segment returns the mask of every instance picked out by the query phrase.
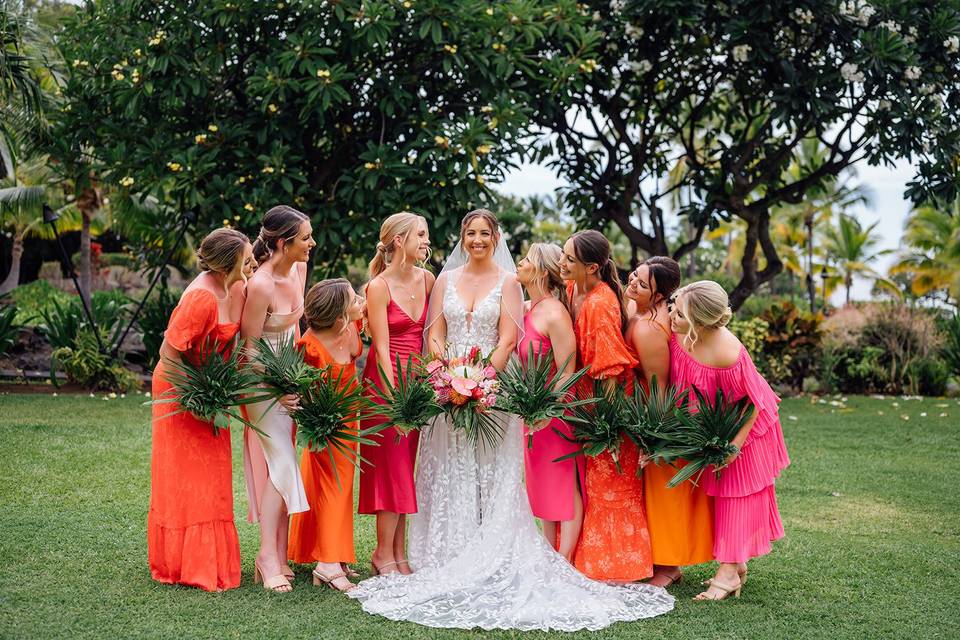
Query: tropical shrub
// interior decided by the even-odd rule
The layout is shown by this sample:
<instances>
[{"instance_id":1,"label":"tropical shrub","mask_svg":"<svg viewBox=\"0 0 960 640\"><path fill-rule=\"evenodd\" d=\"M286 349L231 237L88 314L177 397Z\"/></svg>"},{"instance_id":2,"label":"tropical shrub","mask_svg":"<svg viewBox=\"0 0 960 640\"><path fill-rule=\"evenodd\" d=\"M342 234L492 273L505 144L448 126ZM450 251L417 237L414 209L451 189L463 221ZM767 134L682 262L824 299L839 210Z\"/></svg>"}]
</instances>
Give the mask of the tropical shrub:
<instances>
[{"instance_id":1,"label":"tropical shrub","mask_svg":"<svg viewBox=\"0 0 960 640\"><path fill-rule=\"evenodd\" d=\"M822 316L801 311L790 301L781 301L770 305L757 316L749 319L738 319L731 322L729 328L740 340L751 356L759 372L773 385L788 387L797 391L802 390L804 381L813 371L820 354Z\"/></svg>"},{"instance_id":2,"label":"tropical shrub","mask_svg":"<svg viewBox=\"0 0 960 640\"><path fill-rule=\"evenodd\" d=\"M17 309L15 305L9 303L9 296L2 296L0 299L0 357L3 357L12 346L16 343L21 326L16 320L17 314Z\"/></svg>"},{"instance_id":3,"label":"tropical shrub","mask_svg":"<svg viewBox=\"0 0 960 640\"><path fill-rule=\"evenodd\" d=\"M172 291L167 287L160 287L145 302L137 321L142 333L142 340L147 353L148 367L153 368L159 360L159 351L169 319L179 300L179 293Z\"/></svg>"},{"instance_id":4,"label":"tropical shrub","mask_svg":"<svg viewBox=\"0 0 960 640\"><path fill-rule=\"evenodd\" d=\"M950 373L949 365L942 359L941 352L945 340L929 311L892 304L871 304L860 310L846 310L825 324L824 352L821 361L821 379L829 390L847 393L875 393L943 395Z\"/></svg>"},{"instance_id":5,"label":"tropical shrub","mask_svg":"<svg viewBox=\"0 0 960 640\"><path fill-rule=\"evenodd\" d=\"M72 345L55 349L51 358L51 378L56 384L56 374L60 369L65 373L69 381L90 390L103 391L128 392L136 390L140 387L140 380L136 375L100 351L94 334L88 327L84 327L75 337Z\"/></svg>"},{"instance_id":6,"label":"tropical shrub","mask_svg":"<svg viewBox=\"0 0 960 640\"><path fill-rule=\"evenodd\" d=\"M944 341L942 348L942 355L944 362L949 369L952 375L960 376L960 313L955 313L950 316L945 318L941 318L939 325Z\"/></svg>"},{"instance_id":7,"label":"tropical shrub","mask_svg":"<svg viewBox=\"0 0 960 640\"><path fill-rule=\"evenodd\" d=\"M38 280L30 283L21 285L12 291L10 295L12 303L18 308L17 321L23 324L32 324L40 320L43 311L52 308L54 301L67 305L74 296L61 290L44 280Z\"/></svg>"}]
</instances>

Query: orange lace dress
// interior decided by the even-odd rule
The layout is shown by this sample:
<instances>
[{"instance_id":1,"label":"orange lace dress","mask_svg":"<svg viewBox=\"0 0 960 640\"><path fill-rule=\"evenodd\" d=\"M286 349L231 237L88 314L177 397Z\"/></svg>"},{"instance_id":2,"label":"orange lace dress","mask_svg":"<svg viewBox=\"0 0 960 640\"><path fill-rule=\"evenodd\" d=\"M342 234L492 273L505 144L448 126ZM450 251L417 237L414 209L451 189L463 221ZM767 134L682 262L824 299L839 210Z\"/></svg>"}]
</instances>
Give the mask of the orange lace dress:
<instances>
[{"instance_id":1,"label":"orange lace dress","mask_svg":"<svg viewBox=\"0 0 960 640\"><path fill-rule=\"evenodd\" d=\"M628 582L645 579L653 574L652 556L644 506L642 477L638 477L640 452L633 442L624 437L618 457L619 468L610 453L587 458L585 491L586 501L582 531L574 559L576 568L592 579ZM590 367L588 375L581 379L579 390L581 394L593 394L593 380L614 377L632 389L633 371L637 363L622 336L619 305L615 293L603 282L588 293L574 324L577 341L578 367ZM568 297L573 298L573 283L568 286Z\"/></svg>"},{"instance_id":2,"label":"orange lace dress","mask_svg":"<svg viewBox=\"0 0 960 640\"><path fill-rule=\"evenodd\" d=\"M188 412L170 415L181 408L174 403L152 405L151 493L147 524L147 546L151 577L159 582L184 584L210 591L231 589L240 586L240 550L233 509L231 438L229 430L222 430L215 436L211 423L200 421ZM214 340L222 351L228 348L239 328L239 323L219 324L217 298L210 291L194 289L184 294L170 317L165 335L167 343L189 360L196 361L207 338ZM161 361L154 370L151 393L155 400L172 387L164 376L165 364Z\"/></svg>"},{"instance_id":3,"label":"orange lace dress","mask_svg":"<svg viewBox=\"0 0 960 640\"><path fill-rule=\"evenodd\" d=\"M325 562L355 562L353 514L354 461L339 451L333 451L335 469L327 449L317 452L304 448L299 466L310 510L291 515L289 533L288 558L295 563ZM357 385L355 358L362 349L358 331L357 343L350 364L337 363L313 333L307 332L296 344L303 351L305 363L318 368L330 367L329 375L335 378L340 376L344 385ZM358 428L359 424L355 422L351 427Z\"/></svg>"}]
</instances>

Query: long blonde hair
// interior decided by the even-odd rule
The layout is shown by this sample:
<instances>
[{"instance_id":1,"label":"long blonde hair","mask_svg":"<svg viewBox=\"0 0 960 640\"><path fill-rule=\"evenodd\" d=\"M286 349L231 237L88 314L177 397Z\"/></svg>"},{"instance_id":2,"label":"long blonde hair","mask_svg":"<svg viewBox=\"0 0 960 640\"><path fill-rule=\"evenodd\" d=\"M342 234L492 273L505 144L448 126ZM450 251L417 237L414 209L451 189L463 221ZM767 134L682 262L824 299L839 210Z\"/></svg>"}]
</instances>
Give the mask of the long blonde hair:
<instances>
[{"instance_id":1,"label":"long blonde hair","mask_svg":"<svg viewBox=\"0 0 960 640\"><path fill-rule=\"evenodd\" d=\"M368 266L369 276L371 280L383 272L392 261L397 250L392 239L400 235L404 243L411 232L415 233L420 222L426 223L426 218L417 214L405 211L393 214L386 218L381 225L380 232L375 254ZM403 259L407 259L404 254Z\"/></svg>"},{"instance_id":2,"label":"long blonde hair","mask_svg":"<svg viewBox=\"0 0 960 640\"><path fill-rule=\"evenodd\" d=\"M686 285L678 289L675 294L676 303L688 323L688 329L684 338L685 345L689 340L689 349L695 345L699 337L697 329L714 329L726 326L732 317L732 311L729 305L728 295L721 285L713 281L707 280L701 280Z\"/></svg>"},{"instance_id":3,"label":"long blonde hair","mask_svg":"<svg viewBox=\"0 0 960 640\"><path fill-rule=\"evenodd\" d=\"M216 272L223 274L230 274L241 259L244 249L250 242L246 235L237 230L226 228L221 228L213 231L203 238L196 253L200 270Z\"/></svg>"},{"instance_id":4,"label":"long blonde hair","mask_svg":"<svg viewBox=\"0 0 960 640\"><path fill-rule=\"evenodd\" d=\"M557 245L550 243L532 243L529 248L525 258L538 270L537 282L546 292L551 293L567 307L567 296L565 283L560 273L560 262L562 258L562 249Z\"/></svg>"}]
</instances>

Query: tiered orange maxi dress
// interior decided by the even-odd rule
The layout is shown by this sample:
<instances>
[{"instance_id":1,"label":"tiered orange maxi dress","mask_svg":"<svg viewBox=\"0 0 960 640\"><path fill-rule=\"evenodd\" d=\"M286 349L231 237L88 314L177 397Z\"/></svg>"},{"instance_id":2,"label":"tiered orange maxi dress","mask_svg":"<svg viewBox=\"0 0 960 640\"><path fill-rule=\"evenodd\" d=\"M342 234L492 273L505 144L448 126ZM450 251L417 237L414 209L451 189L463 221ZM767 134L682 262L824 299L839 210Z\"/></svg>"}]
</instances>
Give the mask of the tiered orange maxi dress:
<instances>
[{"instance_id":1,"label":"tiered orange maxi dress","mask_svg":"<svg viewBox=\"0 0 960 640\"><path fill-rule=\"evenodd\" d=\"M707 562L713 560L713 502L701 485L686 482L674 488L668 488L667 484L679 468L665 464L648 464L643 471L645 508L652 551L652 557L654 565L679 567ZM642 362L638 360L637 373L640 384L647 388ZM672 334L659 323L654 322L655 326L663 331L665 344L670 344ZM686 461L679 461L680 468L685 465Z\"/></svg>"},{"instance_id":2,"label":"tiered orange maxi dress","mask_svg":"<svg viewBox=\"0 0 960 640\"><path fill-rule=\"evenodd\" d=\"M297 563L324 562L355 562L355 551L353 535L353 493L355 465L352 459L337 450L333 451L336 475L327 450L316 452L304 448L301 460L301 473L309 507L309 511L293 514L290 521L288 558ZM340 377L343 385L357 386L355 359L362 350L358 330L357 343L349 364L337 363L313 333L307 332L297 343L307 364L319 368L330 367L329 374L334 378ZM351 427L358 428L358 422Z\"/></svg>"},{"instance_id":3,"label":"tiered orange maxi dress","mask_svg":"<svg viewBox=\"0 0 960 640\"><path fill-rule=\"evenodd\" d=\"M651 576L653 572L650 541L644 508L642 478L638 477L639 463L639 450L631 440L623 438L618 456L620 471L609 452L586 459L586 500L582 533L574 558L575 567L590 578L625 582L641 580ZM620 383L632 388L633 369L636 363L622 336L619 305L615 293L602 281L588 293L574 324L577 341L578 367L589 367L588 375L581 379L579 390L581 394L593 394L593 379L619 378ZM569 298L573 297L573 284L568 285Z\"/></svg>"},{"instance_id":4,"label":"tiered orange maxi dress","mask_svg":"<svg viewBox=\"0 0 960 640\"><path fill-rule=\"evenodd\" d=\"M159 582L192 585L211 592L239 587L240 582L240 548L234 520L230 431L222 430L214 436L212 423L203 422L186 412L168 416L181 408L176 403L153 404L151 479L151 493L147 527L148 558L152 577ZM165 335L167 343L191 361L196 361L208 337L216 341L219 349L227 349L239 328L239 323L219 324L217 298L210 291L195 289L184 294L171 316ZM153 372L152 395L155 400L171 388L164 376L164 365L161 361Z\"/></svg>"}]
</instances>

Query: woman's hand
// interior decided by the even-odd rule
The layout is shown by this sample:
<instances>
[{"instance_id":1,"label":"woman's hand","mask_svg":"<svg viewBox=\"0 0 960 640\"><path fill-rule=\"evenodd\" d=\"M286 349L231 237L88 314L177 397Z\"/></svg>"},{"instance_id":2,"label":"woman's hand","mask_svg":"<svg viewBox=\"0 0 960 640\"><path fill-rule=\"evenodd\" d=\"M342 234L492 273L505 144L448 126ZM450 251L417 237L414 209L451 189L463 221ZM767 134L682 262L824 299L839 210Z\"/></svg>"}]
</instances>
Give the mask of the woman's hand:
<instances>
[{"instance_id":1,"label":"woman's hand","mask_svg":"<svg viewBox=\"0 0 960 640\"><path fill-rule=\"evenodd\" d=\"M278 398L278 401L288 412L296 410L300 408L300 396L296 394L286 394Z\"/></svg>"}]
</instances>

